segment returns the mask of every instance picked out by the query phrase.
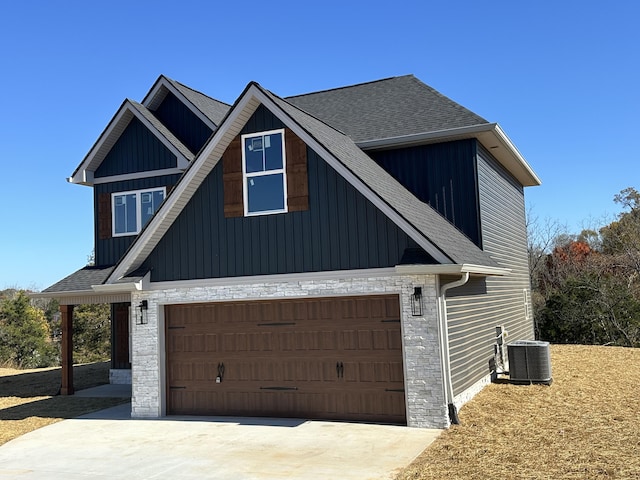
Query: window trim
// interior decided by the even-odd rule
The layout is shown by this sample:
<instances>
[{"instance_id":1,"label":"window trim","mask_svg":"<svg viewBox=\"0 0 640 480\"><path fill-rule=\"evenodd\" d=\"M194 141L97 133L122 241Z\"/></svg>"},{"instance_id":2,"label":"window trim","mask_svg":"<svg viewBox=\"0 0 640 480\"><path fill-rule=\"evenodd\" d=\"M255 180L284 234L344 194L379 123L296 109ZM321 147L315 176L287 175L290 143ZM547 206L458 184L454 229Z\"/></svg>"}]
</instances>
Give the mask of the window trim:
<instances>
[{"instance_id":1,"label":"window trim","mask_svg":"<svg viewBox=\"0 0 640 480\"><path fill-rule=\"evenodd\" d=\"M139 234L143 227L142 222L142 196L146 193L152 193L162 191L163 195L163 202L166 198L166 186L161 187L156 187L144 189L124 191L114 192L111 193L111 210L112 232L112 237L120 237L131 236ZM136 232L130 232L116 233L116 197L130 195L135 193L136 197ZM157 208L154 213L157 211Z\"/></svg>"},{"instance_id":2,"label":"window trim","mask_svg":"<svg viewBox=\"0 0 640 480\"><path fill-rule=\"evenodd\" d=\"M241 135L241 143L240 141L242 160L242 183L244 216L246 217L287 213L288 209L287 198L288 198L287 185L285 128L262 131ZM250 138L261 137L275 134L281 134L282 156L282 168L256 172L247 173L246 168L245 139ZM283 188L283 208L275 210L268 210L253 212L249 211L247 182L249 178L273 175L275 174L282 174Z\"/></svg>"}]
</instances>

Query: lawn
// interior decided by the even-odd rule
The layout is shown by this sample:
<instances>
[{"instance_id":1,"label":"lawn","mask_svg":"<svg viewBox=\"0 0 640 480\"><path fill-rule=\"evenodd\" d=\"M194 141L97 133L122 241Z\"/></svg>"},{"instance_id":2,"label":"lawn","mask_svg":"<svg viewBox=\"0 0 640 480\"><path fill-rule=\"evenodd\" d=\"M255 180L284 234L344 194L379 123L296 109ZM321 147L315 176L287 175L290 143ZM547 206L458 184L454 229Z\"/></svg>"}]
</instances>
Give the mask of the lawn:
<instances>
[{"instance_id":1,"label":"lawn","mask_svg":"<svg viewBox=\"0 0 640 480\"><path fill-rule=\"evenodd\" d=\"M61 378L60 368L32 370L28 371L0 368L0 445L26 433L61 420L75 417L122 403L127 400L116 398L87 398L57 395L60 388ZM109 362L74 366L74 383L77 390L108 383Z\"/></svg>"},{"instance_id":2,"label":"lawn","mask_svg":"<svg viewBox=\"0 0 640 480\"><path fill-rule=\"evenodd\" d=\"M505 384L491 384L460 410L460 424L446 431L421 455L398 475L397 480L428 479L640 479L640 350L615 347L575 346L551 346L553 383L550 387L538 385L520 386Z\"/></svg>"}]
</instances>

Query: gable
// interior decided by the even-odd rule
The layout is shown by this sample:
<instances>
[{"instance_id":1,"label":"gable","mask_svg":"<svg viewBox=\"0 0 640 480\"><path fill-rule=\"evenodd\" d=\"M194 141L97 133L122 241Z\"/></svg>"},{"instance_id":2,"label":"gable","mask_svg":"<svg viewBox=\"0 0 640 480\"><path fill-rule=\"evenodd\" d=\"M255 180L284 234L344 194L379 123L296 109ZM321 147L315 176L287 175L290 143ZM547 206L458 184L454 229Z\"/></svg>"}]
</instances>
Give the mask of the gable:
<instances>
[{"instance_id":1,"label":"gable","mask_svg":"<svg viewBox=\"0 0 640 480\"><path fill-rule=\"evenodd\" d=\"M94 178L107 177L141 172L177 168L177 158L141 121L134 117L111 148L94 174Z\"/></svg>"},{"instance_id":2,"label":"gable","mask_svg":"<svg viewBox=\"0 0 640 480\"><path fill-rule=\"evenodd\" d=\"M306 146L299 137L286 127L284 123L262 105L260 105L228 147L223 156L224 210L225 217L237 217L244 216L245 210L243 190L243 184L244 180L242 162L242 150L241 139L242 135L252 134L267 131L284 130L284 143L286 155L286 208L288 212L304 210L308 209L307 151Z\"/></svg>"},{"instance_id":3,"label":"gable","mask_svg":"<svg viewBox=\"0 0 640 480\"><path fill-rule=\"evenodd\" d=\"M141 103L151 110L155 111L169 93L175 96L182 103L197 117L206 125L213 130L220 124L230 109L230 105L210 97L200 92L167 77L161 74Z\"/></svg>"},{"instance_id":4,"label":"gable","mask_svg":"<svg viewBox=\"0 0 640 480\"><path fill-rule=\"evenodd\" d=\"M218 163L200 186L176 220L143 264L143 269L150 271L153 282L213 278L391 267L402 263L404 257L435 263L415 242L310 148L306 147L308 163L309 210L253 217L224 217L223 165Z\"/></svg>"},{"instance_id":5,"label":"gable","mask_svg":"<svg viewBox=\"0 0 640 480\"><path fill-rule=\"evenodd\" d=\"M182 172L194 157L187 147L144 106L131 100L125 100L120 108L80 164L68 179L69 183L74 183L93 186L96 175L99 170L99 181L115 181L135 177L139 178ZM156 169L153 165L166 165L168 163L174 167ZM110 154L111 158L107 165L101 169L103 163ZM142 149L142 156L138 156L138 148ZM112 172L127 172L113 175ZM158 156L154 156L155 152L161 152ZM126 131L125 139L121 140ZM171 158L172 154L176 161ZM116 143L118 147L114 150Z\"/></svg>"},{"instance_id":6,"label":"gable","mask_svg":"<svg viewBox=\"0 0 640 480\"><path fill-rule=\"evenodd\" d=\"M168 93L160 104L153 112L156 117L193 153L199 151L213 132L209 127L172 93Z\"/></svg>"}]
</instances>

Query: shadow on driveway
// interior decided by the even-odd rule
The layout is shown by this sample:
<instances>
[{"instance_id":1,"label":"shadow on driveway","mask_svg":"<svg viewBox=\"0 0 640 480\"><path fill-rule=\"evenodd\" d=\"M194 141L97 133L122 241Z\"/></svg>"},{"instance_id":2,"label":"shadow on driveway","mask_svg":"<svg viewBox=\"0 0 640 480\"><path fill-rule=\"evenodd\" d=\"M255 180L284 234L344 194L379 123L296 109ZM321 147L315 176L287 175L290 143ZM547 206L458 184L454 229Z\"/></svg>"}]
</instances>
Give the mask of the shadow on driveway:
<instances>
[{"instance_id":1,"label":"shadow on driveway","mask_svg":"<svg viewBox=\"0 0 640 480\"><path fill-rule=\"evenodd\" d=\"M18 477L22 479L145 479L158 478L239 480L244 479L344 479L390 479L425 449L439 434L440 430L416 429L396 426L286 419L213 417L169 417L151 420L129 419L130 403L116 407L51 425L18 438L0 447L0 479Z\"/></svg>"}]
</instances>

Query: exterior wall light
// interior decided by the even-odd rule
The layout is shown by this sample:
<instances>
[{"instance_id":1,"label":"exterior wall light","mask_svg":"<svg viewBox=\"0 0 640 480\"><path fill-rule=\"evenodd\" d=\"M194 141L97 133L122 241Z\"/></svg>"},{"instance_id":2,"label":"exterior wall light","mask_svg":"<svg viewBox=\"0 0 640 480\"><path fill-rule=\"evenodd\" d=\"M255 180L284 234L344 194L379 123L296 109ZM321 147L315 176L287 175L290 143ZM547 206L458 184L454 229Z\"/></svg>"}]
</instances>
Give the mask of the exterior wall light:
<instances>
[{"instance_id":1,"label":"exterior wall light","mask_svg":"<svg viewBox=\"0 0 640 480\"><path fill-rule=\"evenodd\" d=\"M142 300L139 304L137 308L138 308L140 312L139 316L137 316L136 320L136 324L140 325L147 324L148 322L147 314L148 306L148 301L146 300Z\"/></svg>"},{"instance_id":2,"label":"exterior wall light","mask_svg":"<svg viewBox=\"0 0 640 480\"><path fill-rule=\"evenodd\" d=\"M411 308L413 316L422 316L422 287L414 287L414 291L411 297Z\"/></svg>"}]
</instances>

